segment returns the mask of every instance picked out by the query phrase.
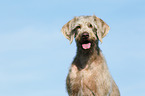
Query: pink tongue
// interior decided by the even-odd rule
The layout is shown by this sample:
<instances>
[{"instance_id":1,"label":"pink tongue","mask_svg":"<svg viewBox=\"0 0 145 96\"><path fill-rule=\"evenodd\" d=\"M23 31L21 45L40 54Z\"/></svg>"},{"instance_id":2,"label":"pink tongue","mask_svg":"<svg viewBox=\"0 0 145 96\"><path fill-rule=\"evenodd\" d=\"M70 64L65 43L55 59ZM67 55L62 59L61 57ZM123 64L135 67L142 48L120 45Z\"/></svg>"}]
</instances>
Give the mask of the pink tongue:
<instances>
[{"instance_id":1,"label":"pink tongue","mask_svg":"<svg viewBox=\"0 0 145 96\"><path fill-rule=\"evenodd\" d=\"M89 49L91 47L91 43L86 43L88 44L82 44L83 49Z\"/></svg>"}]
</instances>

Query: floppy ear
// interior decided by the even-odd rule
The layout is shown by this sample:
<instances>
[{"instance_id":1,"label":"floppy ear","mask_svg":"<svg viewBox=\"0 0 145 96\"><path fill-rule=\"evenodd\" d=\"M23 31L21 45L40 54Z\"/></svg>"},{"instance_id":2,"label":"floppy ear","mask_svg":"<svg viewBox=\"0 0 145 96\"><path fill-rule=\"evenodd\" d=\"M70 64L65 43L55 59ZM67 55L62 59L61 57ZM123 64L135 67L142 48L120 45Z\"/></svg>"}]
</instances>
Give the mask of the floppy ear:
<instances>
[{"instance_id":1,"label":"floppy ear","mask_svg":"<svg viewBox=\"0 0 145 96\"><path fill-rule=\"evenodd\" d=\"M93 18L94 18L95 26L97 30L97 35L101 43L103 42L102 39L106 36L110 29L110 28L103 20L99 18L94 15Z\"/></svg>"},{"instance_id":2,"label":"floppy ear","mask_svg":"<svg viewBox=\"0 0 145 96\"><path fill-rule=\"evenodd\" d=\"M75 18L71 20L62 27L61 31L66 38L70 41L70 45L71 44L75 35L76 34L72 32L72 23L75 21L76 17Z\"/></svg>"}]
</instances>

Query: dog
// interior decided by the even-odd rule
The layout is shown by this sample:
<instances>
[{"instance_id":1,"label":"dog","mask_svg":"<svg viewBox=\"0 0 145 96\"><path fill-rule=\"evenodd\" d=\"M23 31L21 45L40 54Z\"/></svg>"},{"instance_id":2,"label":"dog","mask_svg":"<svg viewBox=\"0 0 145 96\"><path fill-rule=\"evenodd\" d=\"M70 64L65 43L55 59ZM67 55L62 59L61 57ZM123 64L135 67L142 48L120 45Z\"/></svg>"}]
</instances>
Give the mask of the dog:
<instances>
[{"instance_id":1,"label":"dog","mask_svg":"<svg viewBox=\"0 0 145 96\"><path fill-rule=\"evenodd\" d=\"M102 39L106 36L110 28L103 20L94 15L92 16L81 16L75 17L63 26L61 30L64 36L72 43L73 39L75 38L76 43L77 47L77 53L72 63L70 68L69 73L66 80L67 90L69 96L120 96L120 93L118 88L115 82L109 72L106 62L100 49L98 45L99 44L99 40L102 44Z\"/></svg>"}]
</instances>

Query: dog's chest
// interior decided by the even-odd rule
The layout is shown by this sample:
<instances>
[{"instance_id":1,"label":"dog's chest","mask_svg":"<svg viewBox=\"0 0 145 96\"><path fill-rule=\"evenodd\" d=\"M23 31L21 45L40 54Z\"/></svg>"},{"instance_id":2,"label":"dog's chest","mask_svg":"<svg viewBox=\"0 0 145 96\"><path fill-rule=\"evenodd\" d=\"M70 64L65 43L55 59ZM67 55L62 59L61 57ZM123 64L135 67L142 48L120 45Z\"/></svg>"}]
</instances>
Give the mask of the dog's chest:
<instances>
[{"instance_id":1,"label":"dog's chest","mask_svg":"<svg viewBox=\"0 0 145 96\"><path fill-rule=\"evenodd\" d=\"M70 81L71 91L72 89L73 93L77 93L77 95L82 95L87 93L89 95L93 95L91 94L97 90L93 90L93 89L97 89L96 86L96 77L95 79L96 75L95 77L96 74L92 74L95 73L91 71L95 71L94 70L87 68L89 66L86 66L86 68L81 70L78 70L76 66L73 66L69 74L70 79L71 77Z\"/></svg>"}]
</instances>

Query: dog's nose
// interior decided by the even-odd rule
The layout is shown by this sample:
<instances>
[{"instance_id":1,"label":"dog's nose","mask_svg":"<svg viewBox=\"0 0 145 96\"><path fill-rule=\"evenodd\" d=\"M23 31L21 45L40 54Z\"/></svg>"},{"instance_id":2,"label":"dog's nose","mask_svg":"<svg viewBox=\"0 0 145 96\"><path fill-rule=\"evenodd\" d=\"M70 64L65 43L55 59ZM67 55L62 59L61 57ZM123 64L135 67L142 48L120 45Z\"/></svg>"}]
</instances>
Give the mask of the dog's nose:
<instances>
[{"instance_id":1,"label":"dog's nose","mask_svg":"<svg viewBox=\"0 0 145 96\"><path fill-rule=\"evenodd\" d=\"M84 39L88 39L89 35L89 33L88 32L84 32L82 35L83 40Z\"/></svg>"}]
</instances>

